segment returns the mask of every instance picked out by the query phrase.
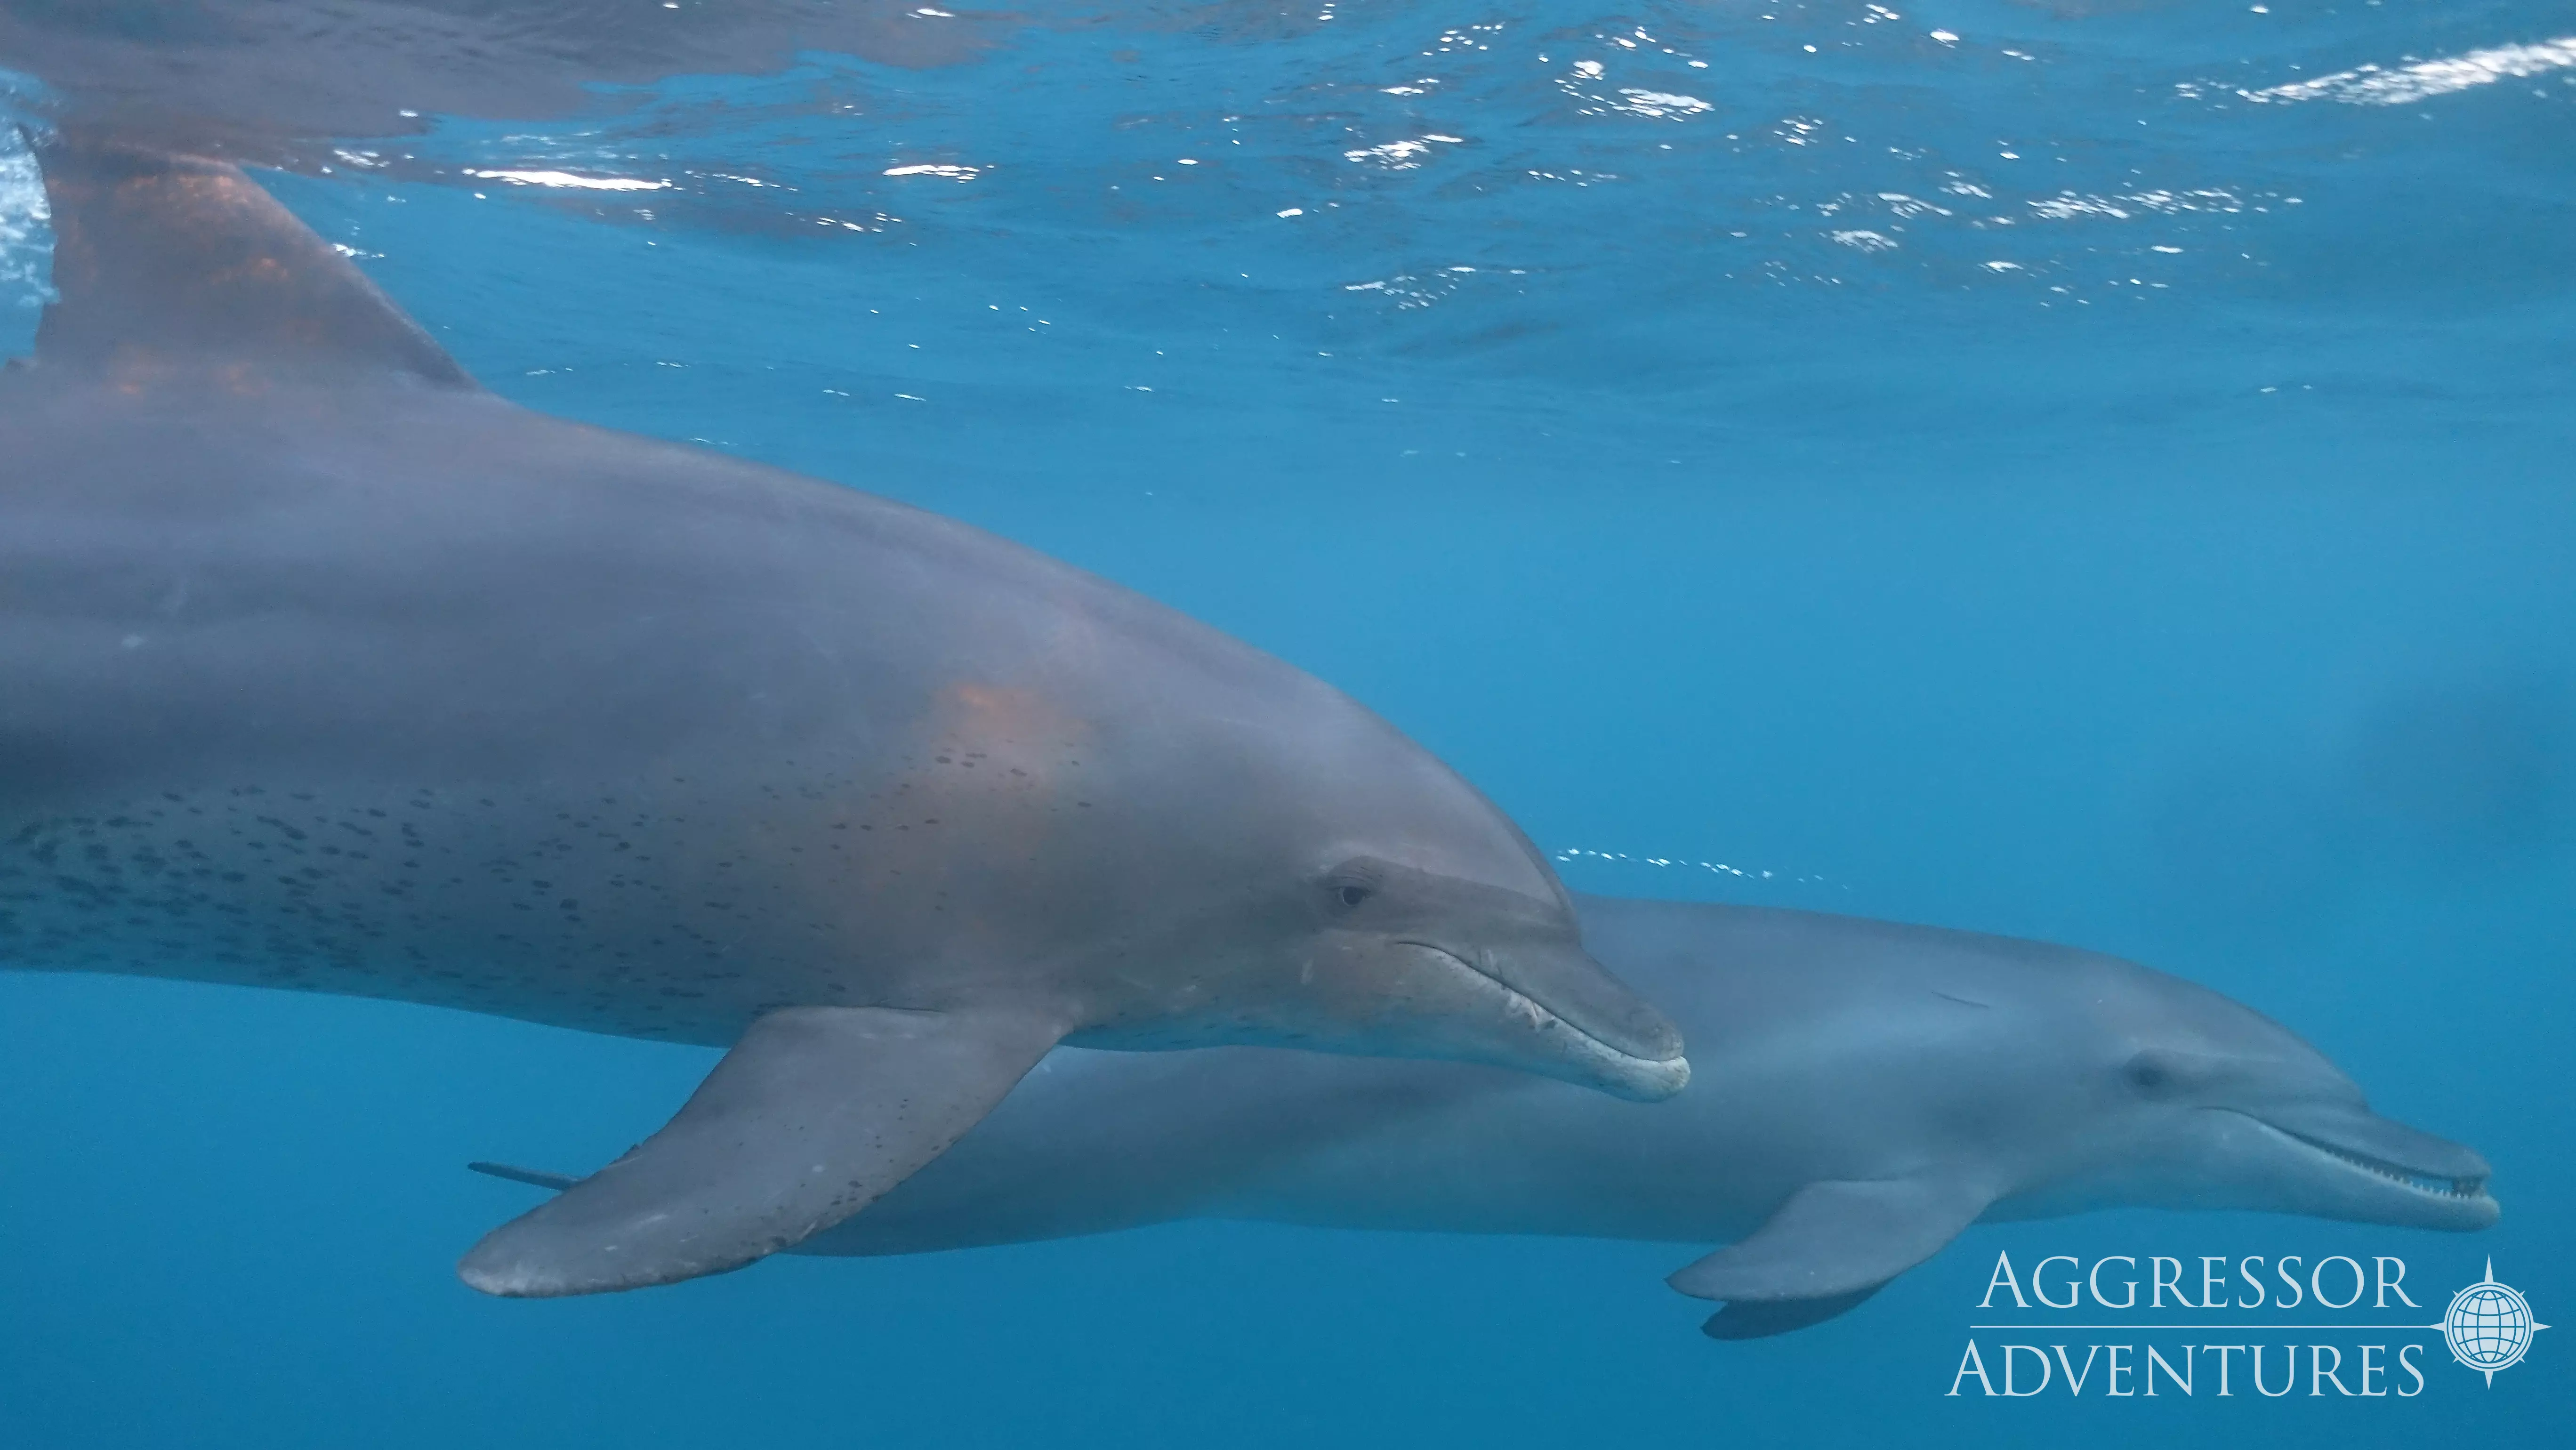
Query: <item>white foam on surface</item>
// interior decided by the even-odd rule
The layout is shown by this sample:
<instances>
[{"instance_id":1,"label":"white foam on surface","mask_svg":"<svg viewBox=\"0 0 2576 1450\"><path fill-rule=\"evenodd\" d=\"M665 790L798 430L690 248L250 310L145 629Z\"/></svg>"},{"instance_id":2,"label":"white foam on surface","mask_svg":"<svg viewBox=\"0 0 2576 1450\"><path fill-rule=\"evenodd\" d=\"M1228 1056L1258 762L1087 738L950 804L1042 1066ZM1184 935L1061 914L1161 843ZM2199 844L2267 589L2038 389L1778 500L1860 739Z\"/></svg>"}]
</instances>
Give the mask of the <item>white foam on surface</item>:
<instances>
[{"instance_id":1,"label":"white foam on surface","mask_svg":"<svg viewBox=\"0 0 2576 1450\"><path fill-rule=\"evenodd\" d=\"M479 178L502 181L517 185L623 192L664 190L673 186L670 181L612 177L588 177L556 170L469 170L465 174Z\"/></svg>"},{"instance_id":2,"label":"white foam on surface","mask_svg":"<svg viewBox=\"0 0 2576 1450\"><path fill-rule=\"evenodd\" d=\"M2362 105L2403 105L2510 79L2527 78L2576 67L2576 35L2529 44L2511 44L2390 68L2368 65L2300 82L2239 93L2256 103L2291 103L2322 99Z\"/></svg>"}]
</instances>

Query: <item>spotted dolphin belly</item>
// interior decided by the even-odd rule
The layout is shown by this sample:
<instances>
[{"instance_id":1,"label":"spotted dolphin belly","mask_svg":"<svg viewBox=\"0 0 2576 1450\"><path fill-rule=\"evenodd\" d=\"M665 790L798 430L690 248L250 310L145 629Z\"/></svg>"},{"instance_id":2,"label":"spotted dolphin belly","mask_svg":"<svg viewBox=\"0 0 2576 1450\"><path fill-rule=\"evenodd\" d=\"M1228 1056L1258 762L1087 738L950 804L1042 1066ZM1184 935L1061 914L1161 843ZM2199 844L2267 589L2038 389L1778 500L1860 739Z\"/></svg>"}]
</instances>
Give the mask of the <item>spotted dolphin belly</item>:
<instances>
[{"instance_id":1,"label":"spotted dolphin belly","mask_svg":"<svg viewBox=\"0 0 2576 1450\"><path fill-rule=\"evenodd\" d=\"M778 1000L847 1001L859 990L829 970L817 945L845 926L800 887L725 847L706 799L647 794L629 783L624 794L605 788L549 795L491 789L329 790L234 787L163 792L92 811L58 812L0 824L0 965L41 970L102 971L396 999L623 1035L720 1044ZM852 849L828 838L810 847L823 856Z\"/></svg>"}]
</instances>

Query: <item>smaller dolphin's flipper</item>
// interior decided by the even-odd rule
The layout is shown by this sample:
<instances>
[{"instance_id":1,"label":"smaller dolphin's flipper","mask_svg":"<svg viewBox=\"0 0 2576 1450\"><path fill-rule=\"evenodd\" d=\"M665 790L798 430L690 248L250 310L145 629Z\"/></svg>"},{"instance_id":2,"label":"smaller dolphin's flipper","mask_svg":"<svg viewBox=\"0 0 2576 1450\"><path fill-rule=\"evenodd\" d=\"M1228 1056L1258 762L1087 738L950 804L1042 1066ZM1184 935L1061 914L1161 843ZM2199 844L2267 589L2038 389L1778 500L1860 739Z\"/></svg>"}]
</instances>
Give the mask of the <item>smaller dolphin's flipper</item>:
<instances>
[{"instance_id":1,"label":"smaller dolphin's flipper","mask_svg":"<svg viewBox=\"0 0 2576 1450\"><path fill-rule=\"evenodd\" d=\"M501 1179L560 1192L568 1190L581 1180L575 1177L489 1161L470 1161L466 1166L470 1171Z\"/></svg>"},{"instance_id":2,"label":"smaller dolphin's flipper","mask_svg":"<svg viewBox=\"0 0 2576 1450\"><path fill-rule=\"evenodd\" d=\"M735 1269L786 1247L856 1212L935 1157L989 1111L1059 1039L1061 1024L1033 1013L908 1011L876 1008L793 1007L757 1019L669 1124L621 1158L484 1238L458 1266L465 1283L497 1296L545 1297L630 1289Z\"/></svg>"},{"instance_id":3,"label":"smaller dolphin's flipper","mask_svg":"<svg viewBox=\"0 0 2576 1450\"><path fill-rule=\"evenodd\" d=\"M1729 1301L1731 1308L1743 1301L1824 1300L1871 1290L1932 1256L1974 1220L1992 1200L1987 1194L1960 1184L1924 1179L1821 1181L1802 1186L1753 1234L1676 1272L1666 1281L1679 1292L1699 1298Z\"/></svg>"},{"instance_id":4,"label":"smaller dolphin's flipper","mask_svg":"<svg viewBox=\"0 0 2576 1450\"><path fill-rule=\"evenodd\" d=\"M1740 1340L1774 1336L1813 1326L1849 1311L1876 1294L1879 1285L1854 1292L1812 1299L1731 1302L1702 1323L1702 1333L1717 1340Z\"/></svg>"}]
</instances>

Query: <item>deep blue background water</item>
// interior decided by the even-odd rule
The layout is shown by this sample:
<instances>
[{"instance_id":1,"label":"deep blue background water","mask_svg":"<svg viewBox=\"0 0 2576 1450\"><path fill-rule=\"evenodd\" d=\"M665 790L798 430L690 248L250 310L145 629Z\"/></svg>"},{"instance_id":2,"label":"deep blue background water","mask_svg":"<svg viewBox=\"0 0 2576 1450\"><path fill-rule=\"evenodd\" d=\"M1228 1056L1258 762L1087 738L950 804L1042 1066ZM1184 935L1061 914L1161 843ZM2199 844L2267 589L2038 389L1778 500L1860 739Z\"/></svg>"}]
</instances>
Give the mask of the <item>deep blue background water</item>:
<instances>
[{"instance_id":1,"label":"deep blue background water","mask_svg":"<svg viewBox=\"0 0 2576 1450\"><path fill-rule=\"evenodd\" d=\"M2403 1254L2427 1319L2487 1258L2552 1321L2576 1305L2569 903L2576 876L2576 356L2571 356L2576 15L2548 4L2357 4L1682 6L1137 11L994 34L982 60L923 72L817 57L785 77L680 81L541 128L463 122L272 183L502 393L543 410L729 449L944 510L1106 573L1335 680L1467 771L1593 890L1798 905L2037 936L2126 954L2229 991L2309 1035L2398 1116L2487 1152L2505 1221L2463 1238L2257 1216L2124 1213L1979 1230L1845 1320L1767 1343L1712 1345L1660 1277L1699 1248L1185 1225L1085 1241L876 1262L786 1260L661 1291L560 1304L485 1301L453 1281L452 1258L529 1195L458 1169L470 1157L587 1168L662 1120L710 1055L398 1006L117 979L0 975L0 1444L38 1446L941 1444L2241 1443L2556 1440L2571 1379L2558 1331L2488 1389L2430 1344L2420 1399L1943 1399L1994 1254ZM0 229L0 281L23 345L44 238ZM669 183L622 193L463 176L469 168Z\"/></svg>"}]
</instances>

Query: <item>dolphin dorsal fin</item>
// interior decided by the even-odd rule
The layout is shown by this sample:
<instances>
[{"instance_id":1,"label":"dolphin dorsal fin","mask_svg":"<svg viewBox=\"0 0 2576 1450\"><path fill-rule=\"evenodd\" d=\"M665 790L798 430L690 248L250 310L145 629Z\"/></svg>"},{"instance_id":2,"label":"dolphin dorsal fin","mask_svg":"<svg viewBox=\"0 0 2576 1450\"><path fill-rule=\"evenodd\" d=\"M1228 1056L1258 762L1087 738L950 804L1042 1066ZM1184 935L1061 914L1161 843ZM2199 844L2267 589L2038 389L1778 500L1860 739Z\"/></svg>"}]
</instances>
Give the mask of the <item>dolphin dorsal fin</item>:
<instances>
[{"instance_id":1,"label":"dolphin dorsal fin","mask_svg":"<svg viewBox=\"0 0 2576 1450\"><path fill-rule=\"evenodd\" d=\"M38 365L142 376L210 372L248 386L279 380L344 383L390 381L467 390L474 382L424 331L351 263L231 164L161 153L65 129L36 143L55 231L54 300L45 310L36 338Z\"/></svg>"}]
</instances>

